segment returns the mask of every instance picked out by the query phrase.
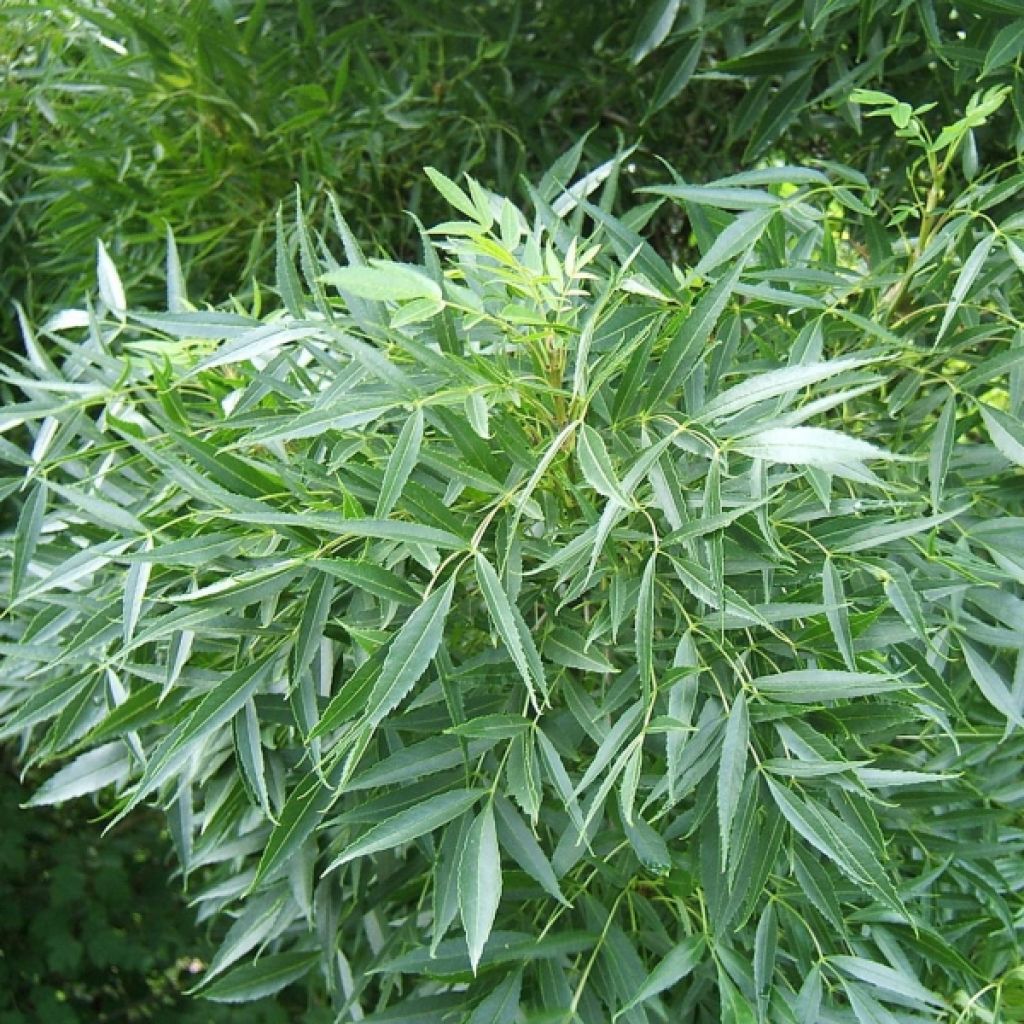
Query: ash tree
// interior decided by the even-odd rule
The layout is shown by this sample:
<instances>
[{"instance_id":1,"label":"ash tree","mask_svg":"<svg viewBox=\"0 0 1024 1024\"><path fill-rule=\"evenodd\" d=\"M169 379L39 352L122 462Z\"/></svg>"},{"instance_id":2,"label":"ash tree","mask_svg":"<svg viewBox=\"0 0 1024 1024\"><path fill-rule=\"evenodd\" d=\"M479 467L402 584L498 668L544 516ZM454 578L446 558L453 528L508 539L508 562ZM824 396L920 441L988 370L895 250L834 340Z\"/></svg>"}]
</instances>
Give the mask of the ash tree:
<instances>
[{"instance_id":1,"label":"ash tree","mask_svg":"<svg viewBox=\"0 0 1024 1024\"><path fill-rule=\"evenodd\" d=\"M956 197L934 191L894 210L860 173L837 164L766 166L701 186L677 178L647 188L613 216L620 160L579 175L577 147L530 190L531 215L477 183L427 171L454 218L424 230L419 263L367 258L336 207L319 219L278 217L274 284L218 307L191 300L169 234L166 310L134 309L105 248L99 247L97 299L24 329L25 352L3 374L19 398L2 409L5 496L18 503L17 526L4 537L0 734L52 773L30 802L45 805L91 794L112 823L151 803L165 808L182 875L206 919L222 921L222 942L197 991L213 1001L246 1001L301 982L343 1022L691 1022L872 1024L1019 1020L1024 984L1019 964L1024 570L1021 278L1024 220L1012 207L1024 181L1013 166L989 168ZM857 95L911 153L907 175L949 170L969 135L1007 100L999 88L978 95L962 119L930 134L927 112L880 92ZM643 237L657 217L686 217L696 240L694 259L670 265ZM911 213L922 224L914 245L901 234Z\"/></svg>"}]
</instances>

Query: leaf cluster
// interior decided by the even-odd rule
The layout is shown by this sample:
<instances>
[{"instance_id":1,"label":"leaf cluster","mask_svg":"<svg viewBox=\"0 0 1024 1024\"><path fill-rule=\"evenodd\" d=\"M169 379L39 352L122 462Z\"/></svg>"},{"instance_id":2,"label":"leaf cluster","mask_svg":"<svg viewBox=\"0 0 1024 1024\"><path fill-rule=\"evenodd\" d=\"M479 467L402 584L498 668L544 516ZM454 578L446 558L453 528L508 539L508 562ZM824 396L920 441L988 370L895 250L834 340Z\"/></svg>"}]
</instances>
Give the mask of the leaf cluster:
<instances>
[{"instance_id":1,"label":"leaf cluster","mask_svg":"<svg viewBox=\"0 0 1024 1024\"><path fill-rule=\"evenodd\" d=\"M532 215L475 182L428 172L454 218L423 232L418 262L368 258L337 208L326 225L279 221L273 285L222 308L192 304L169 238L165 312L132 306L110 256L99 260L99 301L26 330L27 353L4 377L22 396L0 413L12 470L2 487L20 503L17 528L4 539L0 736L21 739L32 763L67 761L32 798L41 805L114 788L113 822L154 801L166 808L183 874L213 870L197 897L204 914L234 917L201 987L211 1000L234 1001L271 993L319 968L340 1021L772 1021L996 1020L1014 1002L1020 910L1021 606L1024 439L1018 217L1001 213L1023 180L998 168L958 197L921 198L918 244L904 245L902 220L873 206L867 183L846 168L764 167L698 187L678 180L649 187L650 203L615 216L617 165L577 178L578 146L530 189ZM698 253L689 269L670 264L639 233L661 207L688 218Z\"/></svg>"}]
</instances>

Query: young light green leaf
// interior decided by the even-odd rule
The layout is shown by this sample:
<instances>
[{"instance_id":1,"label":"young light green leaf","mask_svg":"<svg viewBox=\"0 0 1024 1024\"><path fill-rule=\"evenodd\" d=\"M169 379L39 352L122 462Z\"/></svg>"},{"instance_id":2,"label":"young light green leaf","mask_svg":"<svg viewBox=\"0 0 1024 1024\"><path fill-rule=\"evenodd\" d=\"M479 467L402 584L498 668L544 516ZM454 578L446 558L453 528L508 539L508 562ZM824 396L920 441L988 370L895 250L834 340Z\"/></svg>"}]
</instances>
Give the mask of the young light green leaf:
<instances>
[{"instance_id":1,"label":"young light green leaf","mask_svg":"<svg viewBox=\"0 0 1024 1024\"><path fill-rule=\"evenodd\" d=\"M368 266L352 266L342 267L323 275L321 280L345 293L349 293L360 298L378 301L404 301L416 299L429 299L439 303L442 299L441 287L425 273L409 265L382 260L371 260Z\"/></svg>"},{"instance_id":2,"label":"young light green leaf","mask_svg":"<svg viewBox=\"0 0 1024 1024\"><path fill-rule=\"evenodd\" d=\"M125 646L130 643L140 616L142 605L153 566L153 562L137 561L130 566L125 579L125 587L122 604L122 635ZM148 537L143 550L152 550L152 539Z\"/></svg>"},{"instance_id":3,"label":"young light green leaf","mask_svg":"<svg viewBox=\"0 0 1024 1024\"><path fill-rule=\"evenodd\" d=\"M475 973L494 922L502 892L502 874L493 805L489 800L471 825L463 850L459 871L458 887L460 915L464 926L472 969Z\"/></svg>"}]
</instances>

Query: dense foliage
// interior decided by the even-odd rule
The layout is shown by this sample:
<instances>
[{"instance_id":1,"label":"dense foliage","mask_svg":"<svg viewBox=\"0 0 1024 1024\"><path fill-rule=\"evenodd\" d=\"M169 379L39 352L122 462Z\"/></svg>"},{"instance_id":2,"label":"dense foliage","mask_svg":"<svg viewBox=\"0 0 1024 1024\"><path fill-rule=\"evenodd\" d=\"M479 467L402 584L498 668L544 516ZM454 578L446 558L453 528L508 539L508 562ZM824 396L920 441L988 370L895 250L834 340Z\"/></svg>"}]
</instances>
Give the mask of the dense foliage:
<instances>
[{"instance_id":1,"label":"dense foliage","mask_svg":"<svg viewBox=\"0 0 1024 1024\"><path fill-rule=\"evenodd\" d=\"M1024 420L1022 20L1014 3L683 4L661 1L578 30L595 65L525 64L564 82L568 115L535 115L514 87L479 92L499 118L536 118L537 150L516 135L515 157L456 148L438 120L404 127L413 164L438 143L479 177L414 172L395 153L393 186L370 189L392 227L341 187L310 206L323 173L309 120L269 155L304 185L261 233L284 188L268 192L209 250L178 248L191 227L216 223L217 182L198 181L170 232L149 209L149 228L89 254L98 293L20 320L23 350L4 373L2 494L18 520L1 540L0 732L34 769L55 767L30 802L45 806L88 795L118 831L150 805L163 806L182 875L222 940L199 989L212 1002L245 1002L303 982L337 1022L584 1022L672 1020L729 1024L977 1024L1024 1019L1021 737L1024 726ZM335 45L386 20L346 21L341 3L322 12L328 34L272 5L209 7L239 55ZM516 60L538 37L517 24L502 52L479 49L422 4L424 53L446 39L468 62L464 83L519 82ZM647 148L623 147L570 103L609 48L627 125L648 128ZM686 157L678 119L688 98L705 115L706 152ZM217 302L218 260L250 278L229 302ZM527 24L569 24L565 7L519 8ZM352 56L342 88L384 89ZM388 153L388 114L379 110L362 125ZM296 28L276 49L261 27L276 16ZM499 6L479 3L465 17L494 25ZM92 37L127 75L136 59ZM161 296L152 293L155 233L161 242ZM82 249L46 239L82 267ZM432 226L397 214L406 199Z\"/></svg>"}]
</instances>

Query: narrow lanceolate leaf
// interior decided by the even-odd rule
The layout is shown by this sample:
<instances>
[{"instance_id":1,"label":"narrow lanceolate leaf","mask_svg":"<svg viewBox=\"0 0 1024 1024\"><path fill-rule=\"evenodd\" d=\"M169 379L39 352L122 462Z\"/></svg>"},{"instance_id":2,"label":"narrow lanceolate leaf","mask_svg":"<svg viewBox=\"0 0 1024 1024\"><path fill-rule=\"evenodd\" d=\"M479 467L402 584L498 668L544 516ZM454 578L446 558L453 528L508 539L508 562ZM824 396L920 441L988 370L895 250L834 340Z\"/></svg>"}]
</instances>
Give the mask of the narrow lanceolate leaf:
<instances>
[{"instance_id":1,"label":"narrow lanceolate leaf","mask_svg":"<svg viewBox=\"0 0 1024 1024\"><path fill-rule=\"evenodd\" d=\"M774 902L769 902L762 913L755 933L754 962L755 1001L758 1020L759 1024L763 1024L766 1020L776 959L778 934Z\"/></svg>"},{"instance_id":2,"label":"narrow lanceolate leaf","mask_svg":"<svg viewBox=\"0 0 1024 1024\"><path fill-rule=\"evenodd\" d=\"M514 1024L520 1007L520 996L522 984L522 970L513 970L505 979L496 986L474 1010L466 1024Z\"/></svg>"},{"instance_id":3,"label":"narrow lanceolate leaf","mask_svg":"<svg viewBox=\"0 0 1024 1024\"><path fill-rule=\"evenodd\" d=\"M424 273L411 266L382 260L373 260L369 266L351 266L340 268L324 275L321 280L337 288L360 298L381 301L400 301L425 298L440 302L442 295L440 286Z\"/></svg>"},{"instance_id":4,"label":"narrow lanceolate leaf","mask_svg":"<svg viewBox=\"0 0 1024 1024\"><path fill-rule=\"evenodd\" d=\"M1019 704L1009 686L997 669L972 644L961 638L960 643L970 673L976 685L988 702L1011 722L1019 727L1024 727L1024 718Z\"/></svg>"},{"instance_id":5,"label":"narrow lanceolate leaf","mask_svg":"<svg viewBox=\"0 0 1024 1024\"><path fill-rule=\"evenodd\" d=\"M273 994L307 974L322 956L318 950L285 953L262 957L254 963L236 968L202 991L202 997L216 1002L229 1003L250 1002Z\"/></svg>"},{"instance_id":6,"label":"narrow lanceolate leaf","mask_svg":"<svg viewBox=\"0 0 1024 1024\"><path fill-rule=\"evenodd\" d=\"M826 607L826 616L837 646L849 671L857 671L853 652L852 637L842 579L832 559L826 559L822 573L823 600Z\"/></svg>"},{"instance_id":7,"label":"narrow lanceolate leaf","mask_svg":"<svg viewBox=\"0 0 1024 1024\"><path fill-rule=\"evenodd\" d=\"M17 524L13 549L13 562L11 575L10 594L12 602L17 598L30 563L35 553L42 527L46 504L47 490L44 481L38 481L32 489L22 508Z\"/></svg>"},{"instance_id":8,"label":"narrow lanceolate leaf","mask_svg":"<svg viewBox=\"0 0 1024 1024\"><path fill-rule=\"evenodd\" d=\"M964 511L963 507L930 517L920 517L899 521L877 523L855 531L833 548L838 553L851 553L874 548L880 548L899 540L924 533L933 528L958 516Z\"/></svg>"},{"instance_id":9,"label":"narrow lanceolate leaf","mask_svg":"<svg viewBox=\"0 0 1024 1024\"><path fill-rule=\"evenodd\" d=\"M126 777L130 767L127 748L122 742L118 741L85 752L45 782L27 802L26 806L41 806L62 803L80 796L96 792Z\"/></svg>"},{"instance_id":10,"label":"narrow lanceolate leaf","mask_svg":"<svg viewBox=\"0 0 1024 1024\"><path fill-rule=\"evenodd\" d=\"M878 899L902 917L906 917L906 912L890 881L866 841L840 818L822 805L809 799L798 799L789 788L780 785L766 775L765 781L777 806L794 831L836 865L842 872L871 896Z\"/></svg>"},{"instance_id":11,"label":"narrow lanceolate leaf","mask_svg":"<svg viewBox=\"0 0 1024 1024\"><path fill-rule=\"evenodd\" d=\"M444 631L444 623L450 607L455 585L454 576L445 586L438 589L411 614L399 631L389 649L379 676L370 695L365 717L369 726L375 727L394 709L424 673L440 646Z\"/></svg>"},{"instance_id":12,"label":"narrow lanceolate leaf","mask_svg":"<svg viewBox=\"0 0 1024 1024\"><path fill-rule=\"evenodd\" d=\"M222 680L204 697L188 717L169 733L156 749L144 774L125 805L120 810L115 822L122 818L167 779L173 773L183 751L192 749L211 733L226 725L252 695L263 680L276 657L276 652L270 652L242 667Z\"/></svg>"},{"instance_id":13,"label":"narrow lanceolate leaf","mask_svg":"<svg viewBox=\"0 0 1024 1024\"><path fill-rule=\"evenodd\" d=\"M546 692L546 682L542 675L537 677L540 660L529 633L521 629L513 608L496 572L484 556L478 552L475 562L477 578L492 622L527 687L532 703L539 709L536 691Z\"/></svg>"},{"instance_id":14,"label":"narrow lanceolate leaf","mask_svg":"<svg viewBox=\"0 0 1024 1024\"><path fill-rule=\"evenodd\" d=\"M916 977L904 970L897 970L887 965L874 962L862 957L837 954L829 958L829 962L851 977L870 985L876 994L886 992L919 1005L915 1007L925 1012L928 1006L943 1008L945 1003L938 995L925 987Z\"/></svg>"},{"instance_id":15,"label":"narrow lanceolate leaf","mask_svg":"<svg viewBox=\"0 0 1024 1024\"><path fill-rule=\"evenodd\" d=\"M402 428L387 464L374 513L375 518L386 519L394 508L409 477L417 463L423 436L424 422L422 407L417 406Z\"/></svg>"},{"instance_id":16,"label":"narrow lanceolate leaf","mask_svg":"<svg viewBox=\"0 0 1024 1024\"><path fill-rule=\"evenodd\" d=\"M688 938L672 948L652 970L642 985L627 1003L616 1014L616 1019L642 1003L673 987L689 975L702 960L706 947L706 941L703 935L696 935Z\"/></svg>"},{"instance_id":17,"label":"narrow lanceolate leaf","mask_svg":"<svg viewBox=\"0 0 1024 1024\"><path fill-rule=\"evenodd\" d=\"M323 572L314 570L312 574L312 582L306 594L291 658L291 675L293 686L308 667L320 645L325 625L329 616L334 594L334 580Z\"/></svg>"},{"instance_id":18,"label":"narrow lanceolate leaf","mask_svg":"<svg viewBox=\"0 0 1024 1024\"><path fill-rule=\"evenodd\" d=\"M233 736L236 754L246 785L266 818L273 819L265 773L263 750L259 721L254 701L250 698L233 720Z\"/></svg>"},{"instance_id":19,"label":"narrow lanceolate leaf","mask_svg":"<svg viewBox=\"0 0 1024 1024\"><path fill-rule=\"evenodd\" d=\"M494 922L502 891L502 875L493 804L489 801L474 821L467 836L460 864L458 884L459 908L465 931L471 965L475 973Z\"/></svg>"},{"instance_id":20,"label":"narrow lanceolate leaf","mask_svg":"<svg viewBox=\"0 0 1024 1024\"><path fill-rule=\"evenodd\" d=\"M449 822L471 808L485 793L480 790L473 789L447 792L430 798L379 823L347 847L325 870L325 874L355 859L385 850L389 850L418 838Z\"/></svg>"},{"instance_id":21,"label":"narrow lanceolate leaf","mask_svg":"<svg viewBox=\"0 0 1024 1024\"><path fill-rule=\"evenodd\" d=\"M869 363L870 359L849 357L816 364L794 366L759 374L731 387L714 398L699 413L699 419L707 421L719 420L735 414L760 402L793 392Z\"/></svg>"},{"instance_id":22,"label":"narrow lanceolate leaf","mask_svg":"<svg viewBox=\"0 0 1024 1024\"><path fill-rule=\"evenodd\" d=\"M125 645L129 644L135 632L149 580L154 563L146 561L137 561L131 565L126 575L122 606L122 634ZM152 550L152 538L147 538L144 550Z\"/></svg>"},{"instance_id":23,"label":"narrow lanceolate leaf","mask_svg":"<svg viewBox=\"0 0 1024 1024\"><path fill-rule=\"evenodd\" d=\"M751 457L775 463L819 466L827 469L837 464L852 463L868 460L892 458L890 454L867 441L847 436L836 431L813 427L780 427L772 428L748 435L736 442L736 449Z\"/></svg>"},{"instance_id":24,"label":"narrow lanceolate leaf","mask_svg":"<svg viewBox=\"0 0 1024 1024\"><path fill-rule=\"evenodd\" d=\"M956 430L956 397L951 393L944 406L932 436L929 452L928 471L930 490L930 497L932 508L937 511L941 504L944 485L953 448Z\"/></svg>"},{"instance_id":25,"label":"narrow lanceolate leaf","mask_svg":"<svg viewBox=\"0 0 1024 1024\"><path fill-rule=\"evenodd\" d=\"M655 576L657 553L651 555L645 567L640 584L635 622L637 663L644 692L647 697L653 692L654 684L654 616Z\"/></svg>"},{"instance_id":26,"label":"narrow lanceolate leaf","mask_svg":"<svg viewBox=\"0 0 1024 1024\"><path fill-rule=\"evenodd\" d=\"M681 0L651 0L639 24L635 40L631 49L631 57L634 64L638 64L667 38L680 9Z\"/></svg>"},{"instance_id":27,"label":"narrow lanceolate leaf","mask_svg":"<svg viewBox=\"0 0 1024 1024\"><path fill-rule=\"evenodd\" d=\"M102 240L97 240L97 258L96 269L100 296L103 302L114 315L123 321L127 313L127 303L123 284L116 268Z\"/></svg>"},{"instance_id":28,"label":"narrow lanceolate leaf","mask_svg":"<svg viewBox=\"0 0 1024 1024\"><path fill-rule=\"evenodd\" d=\"M495 799L496 820L500 845L525 873L531 877L548 893L562 904L569 905L562 892L548 857L522 818L507 798L499 796Z\"/></svg>"},{"instance_id":29,"label":"narrow lanceolate leaf","mask_svg":"<svg viewBox=\"0 0 1024 1024\"><path fill-rule=\"evenodd\" d=\"M601 436L592 428L584 424L577 439L576 453L581 469L588 484L599 493L624 507L630 507L630 502L616 476L607 449Z\"/></svg>"},{"instance_id":30,"label":"narrow lanceolate leaf","mask_svg":"<svg viewBox=\"0 0 1024 1024\"><path fill-rule=\"evenodd\" d=\"M792 671L757 677L750 684L762 695L775 699L797 703L822 703L834 700L895 692L913 687L913 682L886 674L811 669Z\"/></svg>"},{"instance_id":31,"label":"narrow lanceolate leaf","mask_svg":"<svg viewBox=\"0 0 1024 1024\"><path fill-rule=\"evenodd\" d=\"M1007 459L1019 466L1024 467L1024 425L1014 416L993 407L982 405L980 411L993 444Z\"/></svg>"},{"instance_id":32,"label":"narrow lanceolate leaf","mask_svg":"<svg viewBox=\"0 0 1024 1024\"><path fill-rule=\"evenodd\" d=\"M981 271L990 250L997 237L994 233L985 236L974 248L964 263L953 288L935 341L941 341Z\"/></svg>"},{"instance_id":33,"label":"narrow lanceolate leaf","mask_svg":"<svg viewBox=\"0 0 1024 1024\"><path fill-rule=\"evenodd\" d=\"M644 404L646 408L652 408L661 399L672 395L690 375L702 361L705 346L735 289L743 269L743 261L738 261L736 265L720 278L697 303L689 313L675 337L670 341L654 377L648 384Z\"/></svg>"},{"instance_id":34,"label":"narrow lanceolate leaf","mask_svg":"<svg viewBox=\"0 0 1024 1024\"><path fill-rule=\"evenodd\" d=\"M699 277L705 276L719 266L752 248L764 233L770 220L775 213L774 209L754 209L740 214L715 240L694 269L693 273Z\"/></svg>"},{"instance_id":35,"label":"narrow lanceolate leaf","mask_svg":"<svg viewBox=\"0 0 1024 1024\"><path fill-rule=\"evenodd\" d=\"M288 796L261 856L252 885L253 890L265 879L273 879L295 855L312 834L341 794L339 789L330 784L334 779L324 780L319 772L311 771L302 778Z\"/></svg>"},{"instance_id":36,"label":"narrow lanceolate leaf","mask_svg":"<svg viewBox=\"0 0 1024 1024\"><path fill-rule=\"evenodd\" d=\"M749 714L745 692L740 691L735 698L727 721L720 758L717 785L717 799L721 855L723 866L728 863L732 826L745 776L749 735Z\"/></svg>"}]
</instances>

